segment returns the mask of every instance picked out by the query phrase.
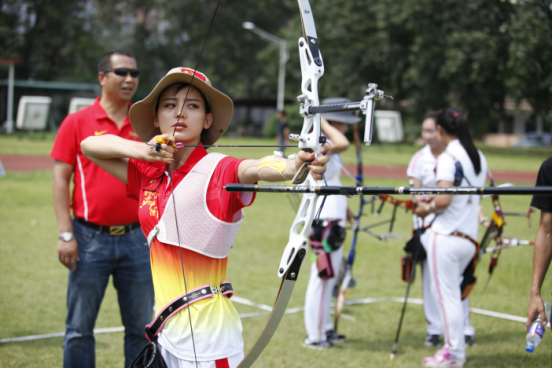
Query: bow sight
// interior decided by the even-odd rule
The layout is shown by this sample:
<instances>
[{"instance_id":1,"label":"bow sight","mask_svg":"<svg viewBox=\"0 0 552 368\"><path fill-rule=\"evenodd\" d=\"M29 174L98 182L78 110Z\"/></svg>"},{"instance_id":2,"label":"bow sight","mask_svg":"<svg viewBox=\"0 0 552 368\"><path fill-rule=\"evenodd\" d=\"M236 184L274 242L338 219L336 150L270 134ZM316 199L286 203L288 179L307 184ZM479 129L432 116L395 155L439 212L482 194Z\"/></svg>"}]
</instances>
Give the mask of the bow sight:
<instances>
[{"instance_id":1,"label":"bow sight","mask_svg":"<svg viewBox=\"0 0 552 368\"><path fill-rule=\"evenodd\" d=\"M375 102L384 98L388 98L393 99L393 96L384 95L384 91L377 89L378 85L374 83L369 83L364 97L362 101L342 104L332 104L313 106L312 102L305 93L297 97L298 101L301 102L300 109L300 114L304 117L308 117L317 114L335 112L360 111L366 116L364 141L367 146L371 145L373 126L373 115L375 106ZM302 137L296 134L290 134L290 140L300 141Z\"/></svg>"}]
</instances>

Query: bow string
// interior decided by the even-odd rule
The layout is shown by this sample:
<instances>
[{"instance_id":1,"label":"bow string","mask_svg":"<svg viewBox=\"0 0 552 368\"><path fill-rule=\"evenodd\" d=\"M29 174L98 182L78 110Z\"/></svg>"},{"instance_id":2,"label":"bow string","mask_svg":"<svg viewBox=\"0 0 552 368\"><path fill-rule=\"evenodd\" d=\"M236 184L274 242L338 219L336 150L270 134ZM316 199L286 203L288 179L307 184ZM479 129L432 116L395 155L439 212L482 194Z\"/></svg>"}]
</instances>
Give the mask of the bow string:
<instances>
[{"instance_id":1,"label":"bow string","mask_svg":"<svg viewBox=\"0 0 552 368\"><path fill-rule=\"evenodd\" d=\"M324 66L322 56L318 44L318 40L312 11L308 0L298 0L302 24L303 36L299 38L298 45L302 76L301 89L301 95L297 98L301 102L300 113L304 118L301 134L291 134L289 139L298 141L298 148L310 152L314 152L317 158L321 153L321 146L325 141L321 135L320 120L320 113L325 112L353 111L362 110L366 117L365 143L370 145L375 101L390 96L385 96L383 91L377 89L377 84L369 84L363 101L342 105L330 105L320 106L318 92L318 79L324 75ZM240 368L249 368L260 355L272 337L284 314L288 304L303 261L307 251L307 236L310 230L316 211L318 193L309 193L305 192L295 218L290 229L289 240L284 250L277 273L282 280L273 309L261 333L253 346L239 365ZM307 169L311 162L305 162L292 180L292 184L302 184L308 187L315 187L317 183ZM205 39L195 67L196 72L220 2L219 0L216 7ZM180 251L181 265L184 281L184 289L187 294L187 288L181 248ZM195 356L195 343L190 311L188 307L188 314ZM169 164L168 173L172 193L174 193L171 177L172 171ZM188 89L181 112L186 102L189 91ZM197 356L195 358L196 368L198 365ZM195 76L195 72L190 83L192 84ZM228 187L242 184L229 184ZM176 207L173 196L173 207ZM177 231L178 243L180 238Z\"/></svg>"},{"instance_id":2,"label":"bow string","mask_svg":"<svg viewBox=\"0 0 552 368\"><path fill-rule=\"evenodd\" d=\"M188 291L184 265L183 259L182 248L180 244L180 232L178 224L178 219L176 209L176 205L172 175L173 171L170 164L167 164L168 176L168 180L170 184L172 202L173 206L179 251L181 270L183 278L184 293L187 295ZM218 0L212 16L210 22L204 41L195 66L190 84L192 87L204 49L220 4L220 0ZM197 354L190 308L189 306L186 308L188 317L194 355L195 366L198 367ZM180 123L180 118L187 101L189 92L192 88L188 88L184 100L177 118L176 124L172 135L175 136L177 127ZM170 141L165 143L170 144Z\"/></svg>"}]
</instances>

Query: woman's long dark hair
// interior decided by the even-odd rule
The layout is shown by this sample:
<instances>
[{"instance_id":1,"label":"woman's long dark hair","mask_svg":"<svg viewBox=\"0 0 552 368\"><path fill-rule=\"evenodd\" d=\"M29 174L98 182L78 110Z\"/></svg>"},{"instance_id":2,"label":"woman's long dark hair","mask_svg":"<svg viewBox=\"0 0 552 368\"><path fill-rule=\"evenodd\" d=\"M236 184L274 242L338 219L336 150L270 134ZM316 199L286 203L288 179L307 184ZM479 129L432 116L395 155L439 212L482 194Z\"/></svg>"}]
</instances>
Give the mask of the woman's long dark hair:
<instances>
[{"instance_id":1,"label":"woman's long dark hair","mask_svg":"<svg viewBox=\"0 0 552 368\"><path fill-rule=\"evenodd\" d=\"M446 108L437 115L436 124L441 126L447 133L453 136L456 136L467 153L473 165L476 174L479 175L481 168L481 163L478 151L473 142L467 122L460 110L453 108Z\"/></svg>"}]
</instances>

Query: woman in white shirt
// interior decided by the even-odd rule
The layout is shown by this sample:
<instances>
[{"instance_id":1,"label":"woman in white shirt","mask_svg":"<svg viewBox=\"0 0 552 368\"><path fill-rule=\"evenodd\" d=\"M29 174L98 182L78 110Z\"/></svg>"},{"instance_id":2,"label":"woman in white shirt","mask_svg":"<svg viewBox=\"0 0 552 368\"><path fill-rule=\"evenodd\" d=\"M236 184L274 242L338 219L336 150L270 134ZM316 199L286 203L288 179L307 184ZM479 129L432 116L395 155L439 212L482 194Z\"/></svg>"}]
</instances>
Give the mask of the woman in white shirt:
<instances>
[{"instance_id":1,"label":"woman in white shirt","mask_svg":"<svg viewBox=\"0 0 552 368\"><path fill-rule=\"evenodd\" d=\"M437 185L436 178L436 170L437 158L446 150L446 144L439 139L436 121L437 117L437 113L429 113L424 117L422 125L422 137L426 144L423 149L417 152L412 158L407 170L407 175L411 181L411 186L418 187L434 187ZM426 328L427 336L425 342L425 346L436 346L441 345L441 336L443 332L439 315L438 301L434 298L431 286L433 282L429 267L427 258L421 263L422 271L422 279L423 307L426 324ZM474 334L476 329L471 325L470 318L470 309L469 298L465 298L462 303L464 318L464 337L466 345L475 346ZM429 228L436 214L431 213L422 219L415 215L414 218L414 229ZM430 201L435 197L432 195L418 195L413 198L418 202L423 202Z\"/></svg>"},{"instance_id":2,"label":"woman in white shirt","mask_svg":"<svg viewBox=\"0 0 552 368\"><path fill-rule=\"evenodd\" d=\"M424 234L421 240L426 250L429 268L433 279L432 290L439 306L439 312L446 344L432 357L425 358L422 363L428 367L462 367L465 361L464 320L463 322L461 285L464 271L473 260L477 250L478 224L478 208L480 196L476 195L462 196L440 195L428 203L420 203L414 211L418 216L425 217L432 213L438 214L429 229ZM446 146L445 152L437 158L436 177L437 185L441 187L460 186L485 186L487 167L486 159L473 143L466 120L459 110L448 107L437 116L437 127L439 138Z\"/></svg>"},{"instance_id":3,"label":"woman in white shirt","mask_svg":"<svg viewBox=\"0 0 552 368\"><path fill-rule=\"evenodd\" d=\"M313 254L310 277L305 299L305 313L304 317L307 334L304 340L303 347L320 350L333 347L335 342L345 342L345 336L337 334L330 319L330 304L333 290L337 282L343 258L343 248L342 244L345 237L345 222L350 220L354 215L348 210L347 197L339 195L320 197L317 204L320 211L319 220L314 220L309 239ZM345 135L350 125L358 123L361 119L350 112L323 113L321 120L321 130L331 144L330 153L331 158L326 167L325 181L319 181L318 185L341 186L340 176L343 164L340 153L348 149L350 144ZM348 98L326 98L322 104L341 104L352 103Z\"/></svg>"}]
</instances>

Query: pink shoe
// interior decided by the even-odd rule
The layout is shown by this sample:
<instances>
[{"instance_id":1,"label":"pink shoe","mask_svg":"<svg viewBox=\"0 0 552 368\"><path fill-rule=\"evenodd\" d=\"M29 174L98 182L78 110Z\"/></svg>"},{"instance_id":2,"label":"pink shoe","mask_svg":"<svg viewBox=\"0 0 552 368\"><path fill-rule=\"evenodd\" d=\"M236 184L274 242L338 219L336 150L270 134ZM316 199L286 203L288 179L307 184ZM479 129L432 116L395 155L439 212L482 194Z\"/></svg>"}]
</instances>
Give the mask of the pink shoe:
<instances>
[{"instance_id":1,"label":"pink shoe","mask_svg":"<svg viewBox=\"0 0 552 368\"><path fill-rule=\"evenodd\" d=\"M459 368L463 367L464 361L456 358L448 352L446 348L441 348L443 349L438 350L433 357L427 357L423 359L423 365L426 367L438 367L455 368Z\"/></svg>"}]
</instances>

